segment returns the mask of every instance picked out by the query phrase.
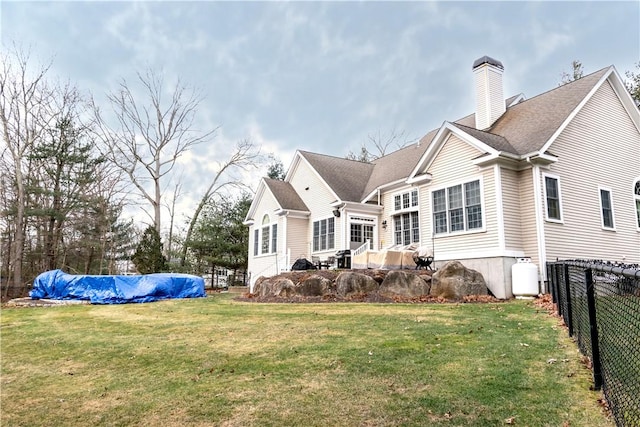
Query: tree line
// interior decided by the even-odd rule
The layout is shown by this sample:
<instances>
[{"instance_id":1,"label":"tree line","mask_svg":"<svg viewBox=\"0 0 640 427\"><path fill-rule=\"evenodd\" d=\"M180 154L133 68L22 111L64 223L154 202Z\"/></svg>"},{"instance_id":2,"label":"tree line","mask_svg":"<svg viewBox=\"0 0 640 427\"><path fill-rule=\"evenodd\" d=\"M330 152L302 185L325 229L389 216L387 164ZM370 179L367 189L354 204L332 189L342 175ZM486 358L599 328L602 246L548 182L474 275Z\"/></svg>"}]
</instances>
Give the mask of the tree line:
<instances>
[{"instance_id":1,"label":"tree line","mask_svg":"<svg viewBox=\"0 0 640 427\"><path fill-rule=\"evenodd\" d=\"M246 268L248 237L243 221L251 203L250 190L236 174L261 166L265 159L250 140L238 141L228 157L214 155L204 159L215 168L191 216L176 219L176 205L181 198L184 184L179 177L179 159L191 150L215 137L217 128L201 130L196 126L196 114L202 99L198 92L179 81L168 84L162 75L151 70L137 74L133 81L120 80L101 105L74 85L51 76L51 64L35 64L30 55L14 45L0 54L0 119L2 127L2 144L0 148L0 289L2 298L24 294L32 280L41 272L58 268L76 274L118 274L135 272L180 271L201 274L221 268L240 270ZM349 153L348 159L370 161L384 154L390 146L401 147L409 143L403 132L369 134L369 142L377 152L363 144L360 153ZM627 88L636 102L640 105L640 74L626 71ZM148 226L144 230L122 214L133 206L146 214ZM283 180L286 174L282 162L272 156L267 176ZM572 61L572 73L563 73L561 85L583 76L582 62ZM161 212L169 212L168 225Z\"/></svg>"},{"instance_id":2,"label":"tree line","mask_svg":"<svg viewBox=\"0 0 640 427\"><path fill-rule=\"evenodd\" d=\"M200 274L222 267L236 270L246 267L248 233L242 224L250 203L250 190L236 174L260 166L263 158L258 148L248 140L238 141L228 158L214 155L205 162L215 165L209 183L192 215L184 219L175 218L176 204L181 196L182 183L177 172L179 159L191 150L215 137L217 128L201 131L196 125L196 114L202 99L198 92L179 81L170 86L160 74L150 70L138 74L134 81L120 80L116 90L106 94L106 103L100 106L91 95L84 95L80 89L51 75L52 64L35 64L29 54L15 46L2 51L0 58L0 117L3 143L0 148L0 289L4 298L25 294L36 275L44 271L58 268L75 274L121 274L131 272L182 271ZM123 213L133 207L140 209L148 218L148 227L143 230ZM162 218L162 211L170 213L168 221Z\"/></svg>"}]
</instances>

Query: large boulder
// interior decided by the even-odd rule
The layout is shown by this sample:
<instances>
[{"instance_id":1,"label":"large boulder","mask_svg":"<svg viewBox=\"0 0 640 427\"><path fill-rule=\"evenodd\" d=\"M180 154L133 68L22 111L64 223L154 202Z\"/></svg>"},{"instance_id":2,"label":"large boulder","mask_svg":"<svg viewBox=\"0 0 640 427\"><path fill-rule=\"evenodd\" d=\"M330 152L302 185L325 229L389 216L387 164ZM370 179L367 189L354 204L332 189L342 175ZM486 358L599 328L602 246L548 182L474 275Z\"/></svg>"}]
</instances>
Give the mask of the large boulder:
<instances>
[{"instance_id":1,"label":"large boulder","mask_svg":"<svg viewBox=\"0 0 640 427\"><path fill-rule=\"evenodd\" d=\"M424 295L429 295L430 291L431 285L418 275L412 272L396 270L388 273L380 286L379 293L383 296L392 297L396 296L405 297L416 297Z\"/></svg>"},{"instance_id":2,"label":"large boulder","mask_svg":"<svg viewBox=\"0 0 640 427\"><path fill-rule=\"evenodd\" d=\"M475 270L467 268L458 261L450 261L433 274L430 292L431 296L457 300L461 299L465 296L474 295L487 295L488 291L484 277L480 273Z\"/></svg>"},{"instance_id":3,"label":"large boulder","mask_svg":"<svg viewBox=\"0 0 640 427\"><path fill-rule=\"evenodd\" d=\"M342 272L336 279L336 292L338 296L344 297L353 294L369 294L377 291L380 285L372 278L364 274L351 272Z\"/></svg>"},{"instance_id":4,"label":"large boulder","mask_svg":"<svg viewBox=\"0 0 640 427\"><path fill-rule=\"evenodd\" d=\"M318 275L312 275L305 278L300 282L296 288L298 294L302 296L325 296L335 294L335 286L333 281Z\"/></svg>"},{"instance_id":5,"label":"large boulder","mask_svg":"<svg viewBox=\"0 0 640 427\"><path fill-rule=\"evenodd\" d=\"M289 278L276 277L274 278L259 278L255 285L253 293L260 297L278 296L283 297L289 297L295 295L295 285Z\"/></svg>"}]
</instances>

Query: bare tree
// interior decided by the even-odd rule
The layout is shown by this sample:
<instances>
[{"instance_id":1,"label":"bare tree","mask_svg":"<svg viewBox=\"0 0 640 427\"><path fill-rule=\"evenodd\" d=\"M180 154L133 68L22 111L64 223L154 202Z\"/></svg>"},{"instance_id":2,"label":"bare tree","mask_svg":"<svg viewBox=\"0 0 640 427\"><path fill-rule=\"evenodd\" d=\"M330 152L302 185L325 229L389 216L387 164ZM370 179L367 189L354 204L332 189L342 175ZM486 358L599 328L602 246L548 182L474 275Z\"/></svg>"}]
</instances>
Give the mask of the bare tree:
<instances>
[{"instance_id":1,"label":"bare tree","mask_svg":"<svg viewBox=\"0 0 640 427\"><path fill-rule=\"evenodd\" d=\"M412 142L407 136L405 131L398 132L395 128L387 134L383 134L380 130L375 133L371 133L367 135L367 142L363 143L359 153L349 152L346 157L347 159L365 162L370 162L384 156L390 152L404 147L408 144Z\"/></svg>"},{"instance_id":2,"label":"bare tree","mask_svg":"<svg viewBox=\"0 0 640 427\"><path fill-rule=\"evenodd\" d=\"M212 137L218 128L201 133L195 129L195 115L201 99L195 91L188 88L178 81L171 91L169 99L165 99L166 90L162 76L150 70L143 74L137 73L138 81L146 99L138 98L132 87L124 80L120 82L118 91L108 94L108 99L113 113L114 125L110 124L94 103L94 110L99 129L98 134L103 141L105 153L111 161L125 172L137 190L152 207L153 211L151 218L159 234L161 228L162 181L173 169L179 157L193 147Z\"/></svg>"},{"instance_id":3,"label":"bare tree","mask_svg":"<svg viewBox=\"0 0 640 427\"><path fill-rule=\"evenodd\" d=\"M56 120L55 92L45 79L51 64L33 68L30 64L30 55L14 46L11 50L1 55L0 76L0 119L2 123L2 136L7 148L2 152L4 168L3 172L13 176L13 184L15 188L13 194L14 199L10 204L8 214L12 215L11 244L9 249L11 254L7 271L13 273L13 283L15 288L21 288L23 279L22 274L26 227L25 209L27 201L26 181L28 173L28 156L36 143Z\"/></svg>"},{"instance_id":4,"label":"bare tree","mask_svg":"<svg viewBox=\"0 0 640 427\"><path fill-rule=\"evenodd\" d=\"M578 79L582 78L584 74L583 66L580 60L572 60L572 69L571 73L563 72L561 76L561 82L557 85L560 86L569 83Z\"/></svg>"},{"instance_id":5,"label":"bare tree","mask_svg":"<svg viewBox=\"0 0 640 427\"><path fill-rule=\"evenodd\" d=\"M176 200L180 197L182 190L182 174L178 179L174 187L170 205L167 202L166 207L168 210L170 218L170 222L168 236L166 253L168 254L169 263L170 262L174 253L173 249L174 241L174 225L176 209Z\"/></svg>"},{"instance_id":6,"label":"bare tree","mask_svg":"<svg viewBox=\"0 0 640 427\"><path fill-rule=\"evenodd\" d=\"M259 151L250 140L243 140L237 144L235 150L225 162L218 164L216 175L203 195L191 219L185 236L185 243L182 250L181 265L185 266L188 248L186 242L189 242L199 216L202 210L214 195L218 194L226 187L246 187L242 182L235 180L226 180L224 175L232 169L237 168L244 170L257 166L262 157Z\"/></svg>"},{"instance_id":7,"label":"bare tree","mask_svg":"<svg viewBox=\"0 0 640 427\"><path fill-rule=\"evenodd\" d=\"M632 71L627 70L625 73L627 80L625 81L625 85L628 91L631 95L636 104L636 105L640 107L640 62L635 63L635 67L638 71L636 74Z\"/></svg>"}]
</instances>

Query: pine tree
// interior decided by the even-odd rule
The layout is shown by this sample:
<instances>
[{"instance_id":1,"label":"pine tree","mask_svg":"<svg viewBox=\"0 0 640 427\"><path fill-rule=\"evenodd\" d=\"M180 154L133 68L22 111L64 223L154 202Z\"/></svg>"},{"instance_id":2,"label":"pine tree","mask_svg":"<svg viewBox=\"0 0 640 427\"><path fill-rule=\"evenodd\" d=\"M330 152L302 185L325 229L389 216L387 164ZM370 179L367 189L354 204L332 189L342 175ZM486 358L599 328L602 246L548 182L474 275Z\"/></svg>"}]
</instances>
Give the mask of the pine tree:
<instances>
[{"instance_id":1,"label":"pine tree","mask_svg":"<svg viewBox=\"0 0 640 427\"><path fill-rule=\"evenodd\" d=\"M162 245L159 233L157 231L154 226L149 226L145 231L137 247L132 259L139 273L144 274L155 273L164 271L166 262L166 260L162 252Z\"/></svg>"}]
</instances>

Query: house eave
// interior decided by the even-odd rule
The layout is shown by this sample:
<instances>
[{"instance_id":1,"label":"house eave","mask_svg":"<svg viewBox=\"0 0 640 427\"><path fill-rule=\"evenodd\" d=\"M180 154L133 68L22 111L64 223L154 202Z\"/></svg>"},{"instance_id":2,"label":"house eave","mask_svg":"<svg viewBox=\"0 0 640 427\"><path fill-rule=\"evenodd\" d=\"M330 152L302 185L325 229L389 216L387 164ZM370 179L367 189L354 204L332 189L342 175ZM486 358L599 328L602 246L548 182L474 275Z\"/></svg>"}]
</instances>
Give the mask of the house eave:
<instances>
[{"instance_id":1,"label":"house eave","mask_svg":"<svg viewBox=\"0 0 640 427\"><path fill-rule=\"evenodd\" d=\"M550 166L558 161L558 157L547 153L533 153L530 155L522 156L525 161L532 164L545 167Z\"/></svg>"},{"instance_id":2,"label":"house eave","mask_svg":"<svg viewBox=\"0 0 640 427\"><path fill-rule=\"evenodd\" d=\"M522 157L509 153L499 152L497 153L488 153L482 156L472 160L472 164L481 168L492 167L490 166L499 165L510 169L519 170L523 168L522 161ZM528 165L524 165L525 167Z\"/></svg>"},{"instance_id":3,"label":"house eave","mask_svg":"<svg viewBox=\"0 0 640 427\"><path fill-rule=\"evenodd\" d=\"M376 188L365 197L360 203L366 203L378 194L378 192L383 191L390 190L394 188L400 187L406 184L407 178L403 178L398 180L394 181L381 185Z\"/></svg>"},{"instance_id":4,"label":"house eave","mask_svg":"<svg viewBox=\"0 0 640 427\"><path fill-rule=\"evenodd\" d=\"M558 161L557 157L547 153L541 153L533 152L521 156L510 153L500 152L495 154L489 153L479 157L473 160L472 163L480 168L485 168L497 165L509 169L518 171L530 168L532 165L536 165L546 167Z\"/></svg>"},{"instance_id":5,"label":"house eave","mask_svg":"<svg viewBox=\"0 0 640 427\"><path fill-rule=\"evenodd\" d=\"M284 216L294 218L306 218L310 216L312 214L308 211L304 211L288 209L279 209L274 212L278 216Z\"/></svg>"},{"instance_id":6,"label":"house eave","mask_svg":"<svg viewBox=\"0 0 640 427\"><path fill-rule=\"evenodd\" d=\"M424 173L419 175L413 176L407 179L406 183L410 185L415 185L423 183L427 183L431 181L433 178L432 174L428 173Z\"/></svg>"}]
</instances>

